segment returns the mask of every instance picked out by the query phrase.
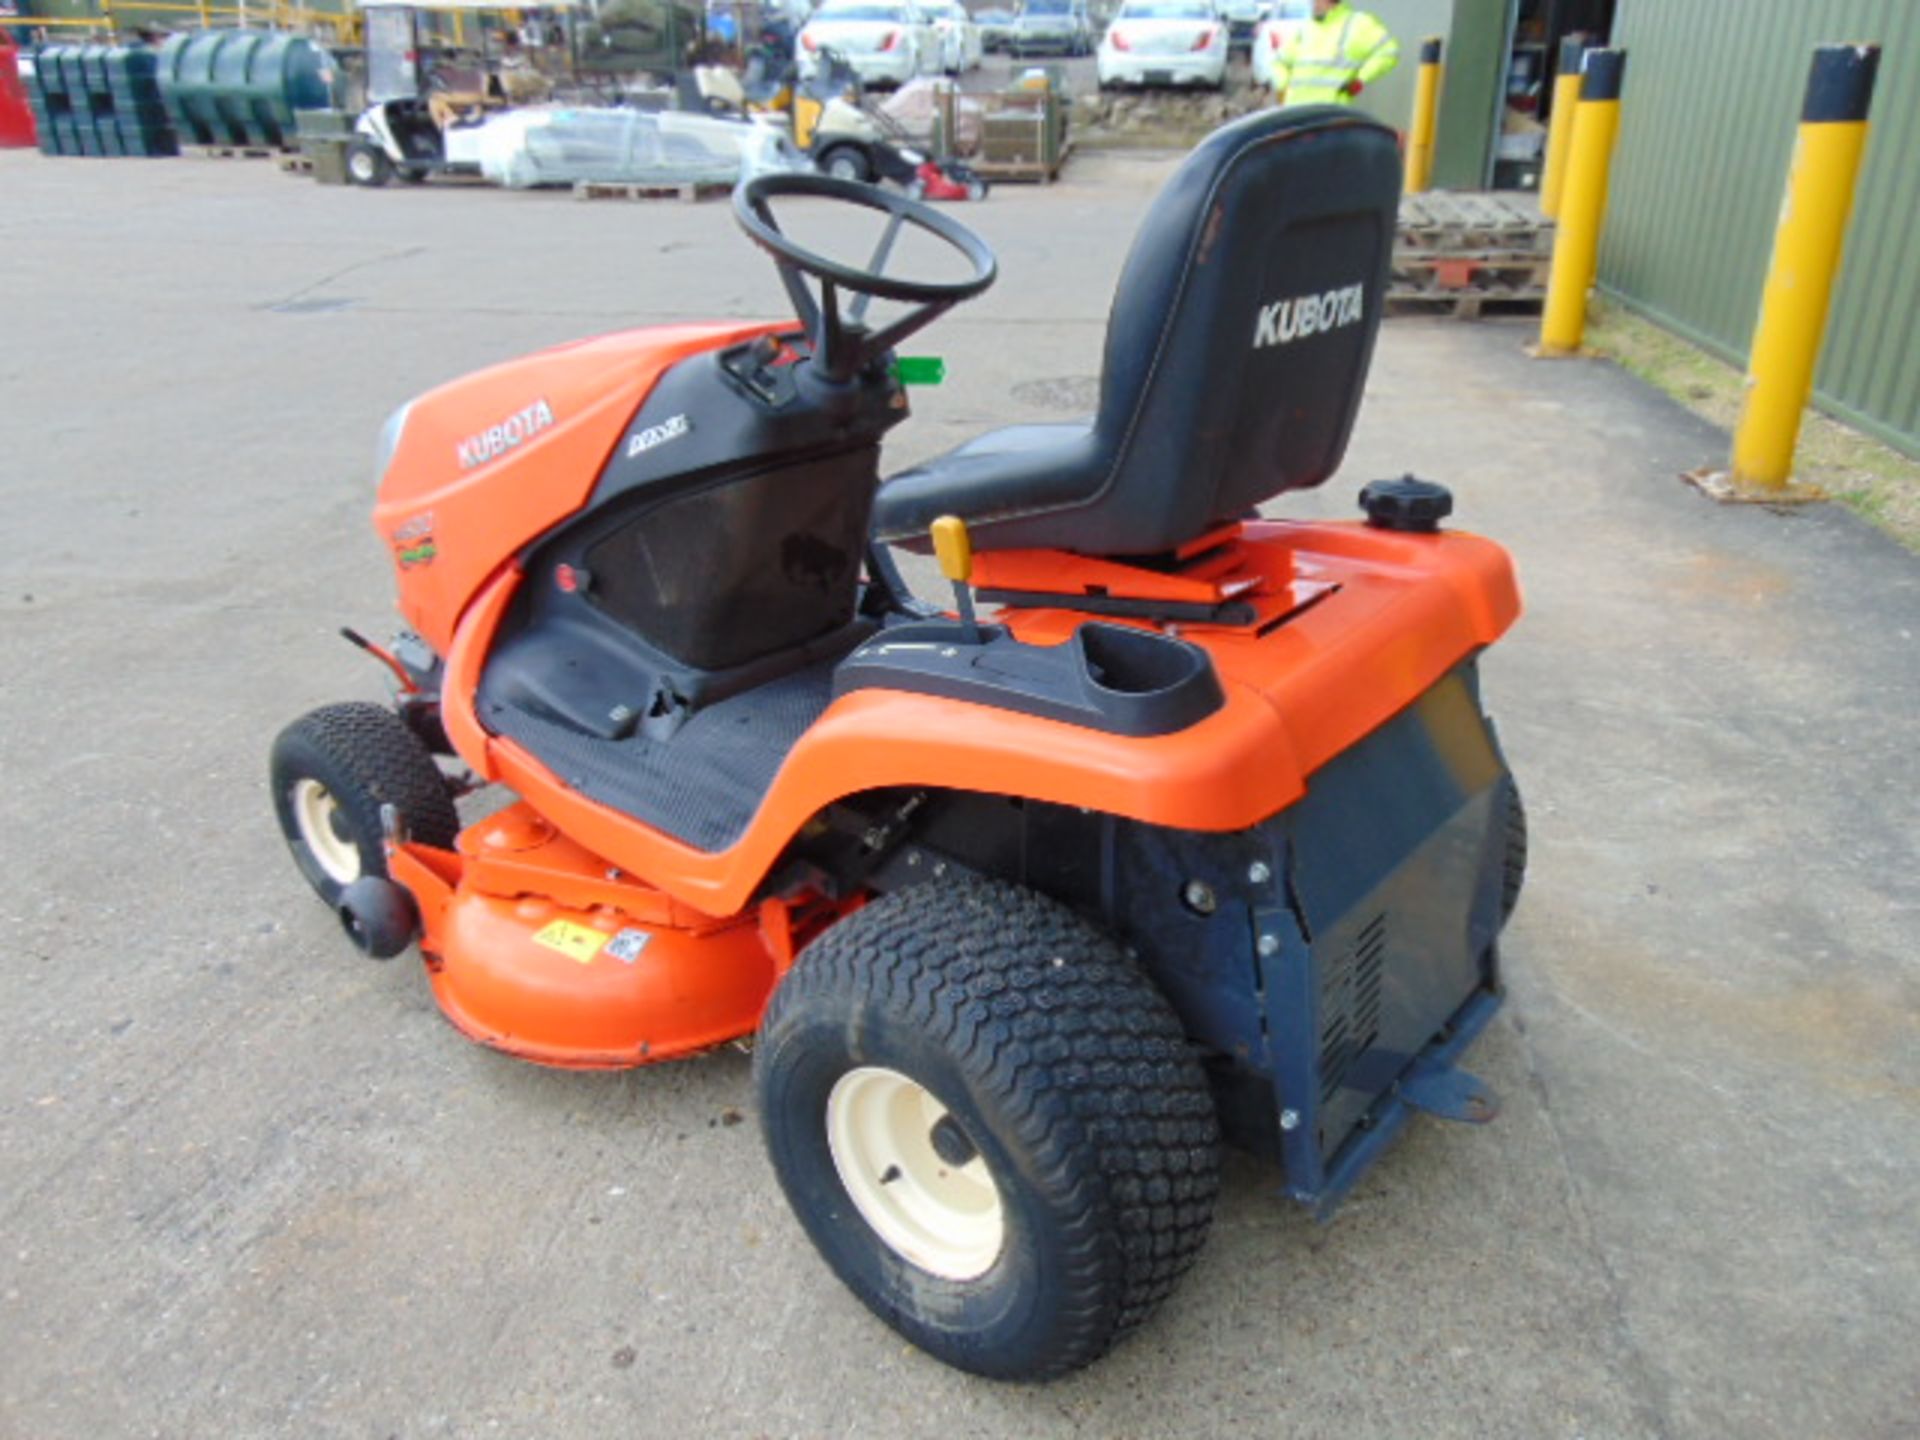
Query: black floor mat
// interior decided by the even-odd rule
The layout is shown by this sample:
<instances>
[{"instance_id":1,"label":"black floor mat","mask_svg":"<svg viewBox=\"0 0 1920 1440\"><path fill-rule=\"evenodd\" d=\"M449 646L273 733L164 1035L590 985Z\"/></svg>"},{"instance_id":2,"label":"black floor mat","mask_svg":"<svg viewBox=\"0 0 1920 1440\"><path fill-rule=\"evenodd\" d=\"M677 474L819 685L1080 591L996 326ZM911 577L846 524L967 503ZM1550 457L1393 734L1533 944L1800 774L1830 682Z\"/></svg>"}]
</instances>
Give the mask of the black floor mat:
<instances>
[{"instance_id":1,"label":"black floor mat","mask_svg":"<svg viewBox=\"0 0 1920 1440\"><path fill-rule=\"evenodd\" d=\"M636 736L615 742L591 736L520 707L490 700L482 693L478 713L489 730L520 743L573 789L709 853L729 848L745 830L790 749L831 701L835 660L829 659L703 709L664 743Z\"/></svg>"}]
</instances>

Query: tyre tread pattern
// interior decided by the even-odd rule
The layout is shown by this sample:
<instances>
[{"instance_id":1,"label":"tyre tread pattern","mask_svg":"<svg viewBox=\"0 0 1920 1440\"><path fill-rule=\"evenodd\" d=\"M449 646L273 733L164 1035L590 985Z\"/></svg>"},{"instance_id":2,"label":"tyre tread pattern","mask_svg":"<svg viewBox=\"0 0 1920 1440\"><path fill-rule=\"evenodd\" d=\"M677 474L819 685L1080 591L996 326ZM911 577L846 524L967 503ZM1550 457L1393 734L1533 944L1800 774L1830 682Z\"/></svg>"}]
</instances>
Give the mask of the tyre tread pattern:
<instances>
[{"instance_id":1,"label":"tyre tread pattern","mask_svg":"<svg viewBox=\"0 0 1920 1440\"><path fill-rule=\"evenodd\" d=\"M1527 817L1517 784L1509 776L1504 785L1505 831L1505 847L1502 880L1502 902L1501 919L1503 924L1512 916L1521 894L1527 869L1529 841Z\"/></svg>"},{"instance_id":2,"label":"tyre tread pattern","mask_svg":"<svg viewBox=\"0 0 1920 1440\"><path fill-rule=\"evenodd\" d=\"M451 850L461 827L452 797L443 776L420 740L390 708L367 702L342 702L317 708L301 718L287 731L335 762L379 804L392 804L403 818L408 838L429 846Z\"/></svg>"},{"instance_id":3,"label":"tyre tread pattern","mask_svg":"<svg viewBox=\"0 0 1920 1440\"><path fill-rule=\"evenodd\" d=\"M865 1001L903 1014L936 1039L1010 1123L1042 1192L1065 1198L1067 1319L1050 1354L1020 1378L1046 1378L1090 1364L1145 1319L1192 1264L1207 1236L1219 1183L1219 1133L1210 1090L1173 1011L1145 974L1114 941L1048 897L1005 881L969 880L949 885L924 885L883 898L829 931L811 946L774 996L764 1023L770 1034L784 1011L813 992Z\"/></svg>"}]
</instances>

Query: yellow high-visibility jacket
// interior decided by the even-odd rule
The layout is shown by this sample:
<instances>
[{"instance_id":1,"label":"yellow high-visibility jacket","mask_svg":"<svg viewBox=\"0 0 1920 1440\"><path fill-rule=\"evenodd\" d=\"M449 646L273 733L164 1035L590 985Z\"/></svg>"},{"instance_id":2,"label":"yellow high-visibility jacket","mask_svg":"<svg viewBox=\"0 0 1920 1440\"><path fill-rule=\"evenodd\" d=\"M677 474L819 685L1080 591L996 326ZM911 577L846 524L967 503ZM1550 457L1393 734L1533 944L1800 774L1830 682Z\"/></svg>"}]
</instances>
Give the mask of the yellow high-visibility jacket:
<instances>
[{"instance_id":1,"label":"yellow high-visibility jacket","mask_svg":"<svg viewBox=\"0 0 1920 1440\"><path fill-rule=\"evenodd\" d=\"M1393 36L1377 18L1342 1L1322 18L1296 28L1274 62L1274 91L1286 103L1352 103L1344 88L1352 81L1368 84L1391 71L1398 62L1399 48Z\"/></svg>"}]
</instances>

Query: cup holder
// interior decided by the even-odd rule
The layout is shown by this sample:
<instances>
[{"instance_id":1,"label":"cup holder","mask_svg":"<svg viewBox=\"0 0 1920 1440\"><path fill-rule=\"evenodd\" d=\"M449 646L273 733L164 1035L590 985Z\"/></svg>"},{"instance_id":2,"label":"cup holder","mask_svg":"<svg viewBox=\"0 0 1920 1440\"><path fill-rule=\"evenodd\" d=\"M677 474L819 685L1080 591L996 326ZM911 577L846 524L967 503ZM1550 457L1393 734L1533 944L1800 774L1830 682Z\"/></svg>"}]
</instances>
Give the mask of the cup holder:
<instances>
[{"instance_id":1,"label":"cup holder","mask_svg":"<svg viewBox=\"0 0 1920 1440\"><path fill-rule=\"evenodd\" d=\"M1086 624L1077 633L1083 668L1092 684L1099 689L1126 695L1142 695L1176 688L1207 667L1207 656L1197 648L1155 633L1128 627Z\"/></svg>"},{"instance_id":2,"label":"cup holder","mask_svg":"<svg viewBox=\"0 0 1920 1440\"><path fill-rule=\"evenodd\" d=\"M1194 724L1225 705L1225 695L1206 650L1151 630L1099 622L1082 624L1065 644L1025 644L1001 626L971 627L942 618L890 625L847 655L834 671L835 696L870 687L929 694L1057 720L1107 733L1141 737L1169 734Z\"/></svg>"},{"instance_id":3,"label":"cup holder","mask_svg":"<svg viewBox=\"0 0 1920 1440\"><path fill-rule=\"evenodd\" d=\"M1090 702L1126 733L1149 734L1181 729L1221 706L1225 698L1208 654L1197 646L1159 633L1128 626L1088 623L1076 630L1072 643L1078 658L1083 690Z\"/></svg>"}]
</instances>

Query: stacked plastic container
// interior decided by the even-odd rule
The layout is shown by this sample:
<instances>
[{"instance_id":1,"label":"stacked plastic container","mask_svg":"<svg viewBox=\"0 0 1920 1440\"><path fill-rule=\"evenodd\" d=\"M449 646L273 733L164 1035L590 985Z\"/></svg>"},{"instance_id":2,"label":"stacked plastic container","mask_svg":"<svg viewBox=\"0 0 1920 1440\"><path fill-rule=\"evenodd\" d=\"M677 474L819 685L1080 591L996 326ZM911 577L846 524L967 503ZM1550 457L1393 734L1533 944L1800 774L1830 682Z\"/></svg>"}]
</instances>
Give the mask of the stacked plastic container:
<instances>
[{"instance_id":1,"label":"stacked plastic container","mask_svg":"<svg viewBox=\"0 0 1920 1440\"><path fill-rule=\"evenodd\" d=\"M56 44L43 46L21 59L20 67L42 152L51 155L126 156L176 155L178 149L161 100L155 52L140 47Z\"/></svg>"},{"instance_id":2,"label":"stacked plastic container","mask_svg":"<svg viewBox=\"0 0 1920 1440\"><path fill-rule=\"evenodd\" d=\"M305 37L275 31L212 30L172 36L158 54L159 79L169 118L184 144L244 148L284 148L297 142L296 112L330 106L333 71L329 54Z\"/></svg>"},{"instance_id":3,"label":"stacked plastic container","mask_svg":"<svg viewBox=\"0 0 1920 1440\"><path fill-rule=\"evenodd\" d=\"M133 156L171 155L177 153L175 134L169 122L158 83L158 57L153 51L136 47L116 47L107 51L104 59L121 154Z\"/></svg>"}]
</instances>

